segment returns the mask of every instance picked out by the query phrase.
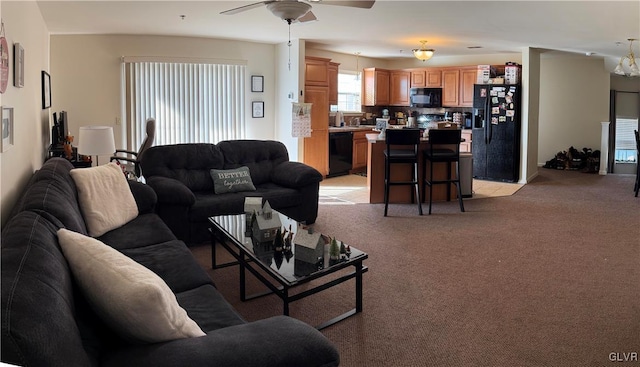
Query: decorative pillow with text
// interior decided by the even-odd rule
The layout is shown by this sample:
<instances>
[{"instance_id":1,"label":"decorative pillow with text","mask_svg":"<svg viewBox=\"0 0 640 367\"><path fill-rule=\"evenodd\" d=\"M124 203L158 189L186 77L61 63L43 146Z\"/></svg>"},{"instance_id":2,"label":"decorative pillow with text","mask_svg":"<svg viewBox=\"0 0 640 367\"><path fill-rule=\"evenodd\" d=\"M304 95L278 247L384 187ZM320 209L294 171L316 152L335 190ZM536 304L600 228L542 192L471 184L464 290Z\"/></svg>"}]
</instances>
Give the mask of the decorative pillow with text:
<instances>
[{"instance_id":1,"label":"decorative pillow with text","mask_svg":"<svg viewBox=\"0 0 640 367\"><path fill-rule=\"evenodd\" d=\"M77 282L91 305L99 316L120 335L128 340L145 343L154 343L192 337L204 336L205 334L178 303L175 296L169 287L157 274L111 247L98 240L63 228L56 233L63 253Z\"/></svg>"},{"instance_id":2,"label":"decorative pillow with text","mask_svg":"<svg viewBox=\"0 0 640 367\"><path fill-rule=\"evenodd\" d=\"M252 181L249 168L244 166L238 168L229 170L223 170L211 169L210 173L214 183L214 192L218 194L234 192L251 191L255 191L256 189Z\"/></svg>"},{"instance_id":3,"label":"decorative pillow with text","mask_svg":"<svg viewBox=\"0 0 640 367\"><path fill-rule=\"evenodd\" d=\"M74 181L78 190L78 200L89 234L93 237L98 237L109 231L122 226L138 216L138 208L126 178L116 163L110 163L105 165L87 168L71 169L70 174Z\"/></svg>"}]
</instances>

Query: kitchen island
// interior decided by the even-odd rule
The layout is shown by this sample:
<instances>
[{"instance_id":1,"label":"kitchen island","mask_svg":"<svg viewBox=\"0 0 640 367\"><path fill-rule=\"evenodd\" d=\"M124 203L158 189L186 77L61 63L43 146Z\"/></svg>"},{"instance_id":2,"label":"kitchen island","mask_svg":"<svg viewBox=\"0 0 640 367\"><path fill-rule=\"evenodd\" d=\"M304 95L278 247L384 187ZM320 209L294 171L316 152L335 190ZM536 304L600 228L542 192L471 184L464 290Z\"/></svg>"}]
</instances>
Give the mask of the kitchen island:
<instances>
[{"instance_id":1,"label":"kitchen island","mask_svg":"<svg viewBox=\"0 0 640 367\"><path fill-rule=\"evenodd\" d=\"M367 177L367 183L369 190L369 203L384 203L385 160L384 153L386 149L386 144L384 138L379 138L377 133L375 134L367 134L368 146ZM411 186L396 186L390 188L389 197L389 203L411 203L411 193L415 189ZM411 178L411 173L413 168L411 164L394 164L391 169L391 179L394 181L409 181ZM423 156L422 152L429 149L430 145L427 138L423 138L419 146L419 170L420 194L424 201L428 203L428 199L422 191L422 178ZM433 186L433 201L443 201L447 200L447 189L446 185L442 184ZM445 179L447 174L446 164L442 163L437 163L434 167L434 173L435 179ZM451 183L450 200L457 200L457 193L455 185ZM452 175L455 175L455 163L451 164ZM427 163L426 171L429 175L429 163ZM428 187L426 193L428 196Z\"/></svg>"}]
</instances>

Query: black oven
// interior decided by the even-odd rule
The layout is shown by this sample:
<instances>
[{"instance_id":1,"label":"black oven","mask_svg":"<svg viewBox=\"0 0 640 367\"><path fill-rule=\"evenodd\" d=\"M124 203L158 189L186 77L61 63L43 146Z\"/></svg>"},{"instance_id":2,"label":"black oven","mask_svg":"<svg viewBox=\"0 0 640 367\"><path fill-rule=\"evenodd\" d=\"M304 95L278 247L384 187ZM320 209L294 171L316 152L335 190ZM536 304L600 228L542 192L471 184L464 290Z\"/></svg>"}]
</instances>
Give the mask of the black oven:
<instances>
[{"instance_id":1,"label":"black oven","mask_svg":"<svg viewBox=\"0 0 640 367\"><path fill-rule=\"evenodd\" d=\"M442 107L442 88L410 88L410 106L418 108L429 108Z\"/></svg>"}]
</instances>

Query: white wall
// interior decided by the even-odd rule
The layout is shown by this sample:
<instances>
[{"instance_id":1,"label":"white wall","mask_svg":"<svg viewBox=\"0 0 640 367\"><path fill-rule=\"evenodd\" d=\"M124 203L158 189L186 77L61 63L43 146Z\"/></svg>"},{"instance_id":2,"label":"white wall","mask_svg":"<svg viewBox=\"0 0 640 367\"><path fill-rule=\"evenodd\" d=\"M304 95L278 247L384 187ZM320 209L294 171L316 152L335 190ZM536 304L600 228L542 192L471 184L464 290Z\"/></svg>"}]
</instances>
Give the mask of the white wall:
<instances>
[{"instance_id":1,"label":"white wall","mask_svg":"<svg viewBox=\"0 0 640 367\"><path fill-rule=\"evenodd\" d=\"M542 165L555 156L557 152L566 150L571 146L579 150L585 147L595 150L600 148L601 132L601 121L608 121L610 80L609 71L605 70L603 58L557 53L541 54L540 76L539 144L538 148L538 165Z\"/></svg>"},{"instance_id":2,"label":"white wall","mask_svg":"<svg viewBox=\"0 0 640 367\"><path fill-rule=\"evenodd\" d=\"M0 221L3 225L27 181L36 169L40 168L44 160L49 140L49 110L43 110L41 102L41 70L48 71L49 40L48 33L36 1L13 2L1 1L0 10L9 49L9 82L5 93L0 95L1 106L14 107L14 146L0 154L0 169L1 173L0 184ZM13 45L16 41L23 46L25 53L25 82L23 88L13 87Z\"/></svg>"},{"instance_id":3,"label":"white wall","mask_svg":"<svg viewBox=\"0 0 640 367\"><path fill-rule=\"evenodd\" d=\"M276 49L275 72L277 77L276 90L275 94L276 96L275 139L284 143L287 147L289 154L290 160L297 161L302 161L302 149L300 149L300 143L298 138L292 137L292 103L299 102L300 97L299 90L302 88L300 74L304 72L304 68L300 66L305 64L303 57L299 57L300 51L304 49L304 41L298 40L292 40L290 48L286 43L277 44Z\"/></svg>"},{"instance_id":4,"label":"white wall","mask_svg":"<svg viewBox=\"0 0 640 367\"><path fill-rule=\"evenodd\" d=\"M121 100L122 72L121 56L155 56L243 60L247 62L247 91L245 113L247 121L247 139L275 139L275 90L276 86L275 67L275 45L215 39L180 37L128 35L51 35L51 64L53 111L67 110L69 118L69 131L76 136L81 125L112 125L116 134L116 147L137 150L138 147L126 147L126 140L124 134L124 125L116 126L116 118L126 121ZM264 92L250 92L250 75L264 75ZM255 118L251 117L251 101L265 101L265 118Z\"/></svg>"}]
</instances>

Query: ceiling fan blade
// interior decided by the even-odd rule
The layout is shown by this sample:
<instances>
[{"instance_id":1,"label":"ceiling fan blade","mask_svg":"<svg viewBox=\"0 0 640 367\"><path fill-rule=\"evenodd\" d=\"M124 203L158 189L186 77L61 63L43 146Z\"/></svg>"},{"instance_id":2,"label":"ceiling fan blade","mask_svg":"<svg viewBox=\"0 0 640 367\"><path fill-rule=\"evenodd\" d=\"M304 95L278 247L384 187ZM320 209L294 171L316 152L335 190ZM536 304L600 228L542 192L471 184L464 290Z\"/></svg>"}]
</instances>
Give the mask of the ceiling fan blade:
<instances>
[{"instance_id":1,"label":"ceiling fan blade","mask_svg":"<svg viewBox=\"0 0 640 367\"><path fill-rule=\"evenodd\" d=\"M310 22L318 20L311 10L304 15L296 20L295 22Z\"/></svg>"},{"instance_id":2,"label":"ceiling fan blade","mask_svg":"<svg viewBox=\"0 0 640 367\"><path fill-rule=\"evenodd\" d=\"M324 5L334 5L352 7L367 9L372 8L376 0L318 0L317 3Z\"/></svg>"},{"instance_id":3,"label":"ceiling fan blade","mask_svg":"<svg viewBox=\"0 0 640 367\"><path fill-rule=\"evenodd\" d=\"M273 2L274 1L263 1L259 2L243 6L227 10L220 13L220 14L229 15L237 14L238 13L252 9L265 5L265 4Z\"/></svg>"}]
</instances>

